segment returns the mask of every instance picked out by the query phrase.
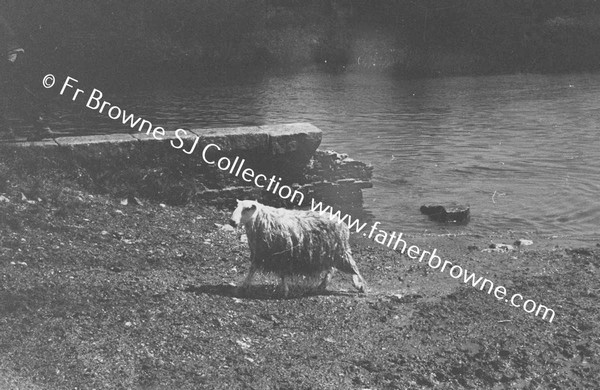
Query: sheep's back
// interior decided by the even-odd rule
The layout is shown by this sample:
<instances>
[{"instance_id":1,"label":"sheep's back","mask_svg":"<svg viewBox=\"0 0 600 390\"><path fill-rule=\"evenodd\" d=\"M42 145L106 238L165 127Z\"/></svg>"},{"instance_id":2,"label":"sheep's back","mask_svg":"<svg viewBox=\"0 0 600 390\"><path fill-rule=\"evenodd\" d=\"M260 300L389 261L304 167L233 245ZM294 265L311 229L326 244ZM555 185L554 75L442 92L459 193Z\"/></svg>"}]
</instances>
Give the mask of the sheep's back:
<instances>
[{"instance_id":1,"label":"sheep's back","mask_svg":"<svg viewBox=\"0 0 600 390\"><path fill-rule=\"evenodd\" d=\"M306 275L315 274L327 269L335 264L335 262L341 260L348 249L348 230L346 226L335 222L314 212L266 208L258 211L248 233L249 243L254 253L255 265L264 271L280 274L302 274Z\"/></svg>"}]
</instances>

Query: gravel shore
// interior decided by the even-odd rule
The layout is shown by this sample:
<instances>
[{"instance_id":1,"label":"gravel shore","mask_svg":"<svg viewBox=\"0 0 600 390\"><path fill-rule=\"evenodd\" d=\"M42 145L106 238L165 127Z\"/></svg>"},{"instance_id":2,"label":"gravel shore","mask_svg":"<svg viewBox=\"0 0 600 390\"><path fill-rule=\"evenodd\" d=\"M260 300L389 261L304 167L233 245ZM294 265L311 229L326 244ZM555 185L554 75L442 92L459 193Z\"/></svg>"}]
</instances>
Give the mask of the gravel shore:
<instances>
[{"instance_id":1,"label":"gravel shore","mask_svg":"<svg viewBox=\"0 0 600 390\"><path fill-rule=\"evenodd\" d=\"M392 250L360 237L351 237L354 257L370 288L368 296L354 291L349 276L337 272L327 294L315 294L305 286L299 286L284 300L275 289L277 279L264 276L245 294L236 289L249 267L247 244L239 240L243 232L224 228L229 212L192 205L174 207L137 199L126 200L90 192L56 182L32 186L12 179L2 185L0 206L0 388L39 389L193 389L351 389L600 389L599 285L600 249L596 242L560 241L527 236L535 244L507 253L481 252L492 242L509 244L519 237L447 236L405 236L406 240L426 250L436 249L439 256L556 311L553 322L509 305L490 295Z\"/></svg>"}]
</instances>

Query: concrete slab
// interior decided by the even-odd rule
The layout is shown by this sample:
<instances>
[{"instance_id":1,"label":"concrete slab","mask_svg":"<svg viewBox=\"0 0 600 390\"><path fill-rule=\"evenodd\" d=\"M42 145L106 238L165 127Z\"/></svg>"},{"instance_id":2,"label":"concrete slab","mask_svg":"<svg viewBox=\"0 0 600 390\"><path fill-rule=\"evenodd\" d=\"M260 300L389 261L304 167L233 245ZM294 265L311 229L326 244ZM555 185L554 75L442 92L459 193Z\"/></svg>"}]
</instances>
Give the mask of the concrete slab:
<instances>
[{"instance_id":1,"label":"concrete slab","mask_svg":"<svg viewBox=\"0 0 600 390\"><path fill-rule=\"evenodd\" d=\"M51 148L59 146L57 142L53 139L45 139L47 140L34 141L30 141L22 140L10 142L4 142L0 144L6 147L20 147L18 148L27 147L32 147Z\"/></svg>"},{"instance_id":2,"label":"concrete slab","mask_svg":"<svg viewBox=\"0 0 600 390\"><path fill-rule=\"evenodd\" d=\"M164 135L157 133L155 138L152 133L148 134L144 133L131 133L132 136L139 141L146 142L168 142L172 140L178 141L175 144L179 144L177 134L181 139L188 140L194 140L196 137L196 135L187 129L185 133L180 130L178 134L174 131L166 130Z\"/></svg>"},{"instance_id":3,"label":"concrete slab","mask_svg":"<svg viewBox=\"0 0 600 390\"><path fill-rule=\"evenodd\" d=\"M93 135L87 136L65 137L60 137L55 139L59 146L68 147L72 147L81 145L104 144L114 144L130 142L132 143L138 141L130 134L110 134L106 135Z\"/></svg>"},{"instance_id":4,"label":"concrete slab","mask_svg":"<svg viewBox=\"0 0 600 390\"><path fill-rule=\"evenodd\" d=\"M222 128L202 129L192 129L191 131L200 138L199 144L203 146L213 143L219 146L223 152L229 152L233 151L238 152L249 152L266 153L269 149L270 142L268 133L262 128L256 126L254 127Z\"/></svg>"},{"instance_id":5,"label":"concrete slab","mask_svg":"<svg viewBox=\"0 0 600 390\"><path fill-rule=\"evenodd\" d=\"M313 125L309 123L292 123L290 124L286 124L264 125L259 127L261 131L266 131L269 135L274 136L279 136L297 134L309 134L322 135L322 130Z\"/></svg>"},{"instance_id":6,"label":"concrete slab","mask_svg":"<svg viewBox=\"0 0 600 390\"><path fill-rule=\"evenodd\" d=\"M307 156L312 156L320 144L322 139L322 131L311 124L307 123L296 123L292 124L270 125L259 127L269 135L270 143L270 155L281 155L291 153L301 154Z\"/></svg>"}]
</instances>

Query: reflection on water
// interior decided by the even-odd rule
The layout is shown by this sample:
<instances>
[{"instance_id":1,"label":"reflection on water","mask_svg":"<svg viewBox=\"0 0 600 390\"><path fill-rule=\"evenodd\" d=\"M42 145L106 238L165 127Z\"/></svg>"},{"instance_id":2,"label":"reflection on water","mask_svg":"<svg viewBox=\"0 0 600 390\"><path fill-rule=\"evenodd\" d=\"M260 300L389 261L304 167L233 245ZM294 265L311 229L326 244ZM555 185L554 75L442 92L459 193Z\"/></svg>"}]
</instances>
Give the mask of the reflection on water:
<instances>
[{"instance_id":1,"label":"reflection on water","mask_svg":"<svg viewBox=\"0 0 600 390\"><path fill-rule=\"evenodd\" d=\"M275 77L234 85L218 85L178 90L139 91L122 95L106 95L107 100L170 130L180 127L220 127L297 122L310 122L324 130L323 147L349 153L352 157L374 164L374 188L365 192L366 207L390 230L409 232L495 233L532 232L547 235L599 236L600 219L600 152L598 125L600 121L600 75L470 77L403 81L380 75L331 74L302 74L288 77ZM466 227L441 227L429 221L418 212L421 203L454 201L471 204L472 222ZM86 129L90 132L125 132L124 126L84 107L77 111L72 103L66 110L58 130Z\"/></svg>"}]
</instances>

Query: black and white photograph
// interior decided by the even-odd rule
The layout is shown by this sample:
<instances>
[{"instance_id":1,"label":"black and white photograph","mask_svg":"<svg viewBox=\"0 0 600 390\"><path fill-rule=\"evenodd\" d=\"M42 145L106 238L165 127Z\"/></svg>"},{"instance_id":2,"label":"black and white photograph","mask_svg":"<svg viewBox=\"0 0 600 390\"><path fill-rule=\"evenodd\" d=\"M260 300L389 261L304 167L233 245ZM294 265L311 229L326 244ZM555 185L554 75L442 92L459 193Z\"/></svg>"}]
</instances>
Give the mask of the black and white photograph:
<instances>
[{"instance_id":1,"label":"black and white photograph","mask_svg":"<svg viewBox=\"0 0 600 390\"><path fill-rule=\"evenodd\" d=\"M309 390L333 389L382 390L393 389L600 390L600 0L0 0L0 390L202 389Z\"/></svg>"}]
</instances>

